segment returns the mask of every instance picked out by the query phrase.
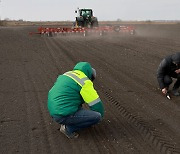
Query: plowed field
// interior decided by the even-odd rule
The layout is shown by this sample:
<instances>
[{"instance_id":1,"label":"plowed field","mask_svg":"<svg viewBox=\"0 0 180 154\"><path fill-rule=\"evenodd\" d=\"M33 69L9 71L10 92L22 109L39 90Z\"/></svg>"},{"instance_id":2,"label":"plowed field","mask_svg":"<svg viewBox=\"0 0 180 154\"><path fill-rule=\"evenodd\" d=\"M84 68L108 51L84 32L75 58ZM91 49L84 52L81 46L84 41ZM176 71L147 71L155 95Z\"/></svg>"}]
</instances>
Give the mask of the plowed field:
<instances>
[{"instance_id":1,"label":"plowed field","mask_svg":"<svg viewBox=\"0 0 180 154\"><path fill-rule=\"evenodd\" d=\"M176 154L180 154L180 97L174 97L170 100L163 96L158 88L158 84L156 78L156 70L161 60L166 56L180 50L180 25L169 25L135 25L137 34L133 36L120 35L92 36L85 37L79 36L66 36L50 37L32 36L28 35L29 32L37 30L37 27L10 27L0 28L0 153L5 154L9 153L36 154L65 153L100 154L160 154L158 153ZM94 84L105 106L105 117L101 123L93 127L80 131L80 135L78 139L69 139L59 132L59 125L52 121L47 110L47 94L49 90L53 85L58 75L67 71L71 70L78 61L88 61L97 70L97 77Z\"/></svg>"}]
</instances>

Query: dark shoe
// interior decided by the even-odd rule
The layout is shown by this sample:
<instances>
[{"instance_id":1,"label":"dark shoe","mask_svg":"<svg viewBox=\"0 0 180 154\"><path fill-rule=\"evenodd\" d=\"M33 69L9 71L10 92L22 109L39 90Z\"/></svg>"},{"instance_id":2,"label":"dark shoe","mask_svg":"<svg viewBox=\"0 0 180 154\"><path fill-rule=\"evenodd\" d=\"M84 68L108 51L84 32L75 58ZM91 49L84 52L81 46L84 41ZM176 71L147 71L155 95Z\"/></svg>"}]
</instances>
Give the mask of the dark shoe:
<instances>
[{"instance_id":1,"label":"dark shoe","mask_svg":"<svg viewBox=\"0 0 180 154\"><path fill-rule=\"evenodd\" d=\"M66 129L65 125L61 125L60 129L60 133L61 132L67 136L65 137L72 138L70 139L74 138L78 138L79 134L75 132L74 132L70 134L66 131Z\"/></svg>"},{"instance_id":2,"label":"dark shoe","mask_svg":"<svg viewBox=\"0 0 180 154\"><path fill-rule=\"evenodd\" d=\"M178 89L173 89L172 92L173 95L176 96L180 96L180 92L179 94Z\"/></svg>"}]
</instances>

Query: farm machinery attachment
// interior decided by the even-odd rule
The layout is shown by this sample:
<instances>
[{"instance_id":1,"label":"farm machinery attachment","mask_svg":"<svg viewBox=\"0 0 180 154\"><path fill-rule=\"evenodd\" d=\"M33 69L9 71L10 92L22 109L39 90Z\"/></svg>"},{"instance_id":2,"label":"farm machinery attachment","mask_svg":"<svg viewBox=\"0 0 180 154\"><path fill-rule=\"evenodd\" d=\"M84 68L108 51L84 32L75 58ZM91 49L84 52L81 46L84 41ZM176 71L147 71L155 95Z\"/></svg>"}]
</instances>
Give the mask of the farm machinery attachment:
<instances>
[{"instance_id":1,"label":"farm machinery attachment","mask_svg":"<svg viewBox=\"0 0 180 154\"><path fill-rule=\"evenodd\" d=\"M77 13L77 14L75 22L73 23L73 27L40 27L38 28L38 32L32 32L29 34L40 34L40 35L52 37L52 36L77 35L87 36L92 34L96 34L101 36L104 35L111 33L115 33L126 34L134 35L135 34L135 30L134 27L130 26L122 26L117 25L105 26L99 26L98 20L97 17L95 17L94 18L92 9L81 9L77 8L79 9L74 12Z\"/></svg>"},{"instance_id":2,"label":"farm machinery attachment","mask_svg":"<svg viewBox=\"0 0 180 154\"><path fill-rule=\"evenodd\" d=\"M47 36L51 37L56 36L75 35L87 36L92 34L96 34L100 36L108 34L116 33L125 34L135 35L135 31L134 27L130 26L100 26L98 27L91 28L83 27L72 28L66 27L48 27L50 28L44 27L40 27L38 28L38 32L32 32L29 34L39 34L43 36Z\"/></svg>"}]
</instances>

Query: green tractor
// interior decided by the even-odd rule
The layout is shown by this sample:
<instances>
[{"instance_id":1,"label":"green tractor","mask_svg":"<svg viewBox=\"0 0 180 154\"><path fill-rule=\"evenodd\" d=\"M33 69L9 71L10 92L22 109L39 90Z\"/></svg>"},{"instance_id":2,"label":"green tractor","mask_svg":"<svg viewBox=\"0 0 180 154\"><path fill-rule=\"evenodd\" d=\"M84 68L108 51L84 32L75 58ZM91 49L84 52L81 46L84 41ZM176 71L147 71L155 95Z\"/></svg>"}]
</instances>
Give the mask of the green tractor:
<instances>
[{"instance_id":1,"label":"green tractor","mask_svg":"<svg viewBox=\"0 0 180 154\"><path fill-rule=\"evenodd\" d=\"M76 21L75 22L75 26L78 27L85 27L89 28L98 27L98 22L97 17L95 17L94 18L92 9L79 9L79 8L74 12L77 13Z\"/></svg>"}]
</instances>

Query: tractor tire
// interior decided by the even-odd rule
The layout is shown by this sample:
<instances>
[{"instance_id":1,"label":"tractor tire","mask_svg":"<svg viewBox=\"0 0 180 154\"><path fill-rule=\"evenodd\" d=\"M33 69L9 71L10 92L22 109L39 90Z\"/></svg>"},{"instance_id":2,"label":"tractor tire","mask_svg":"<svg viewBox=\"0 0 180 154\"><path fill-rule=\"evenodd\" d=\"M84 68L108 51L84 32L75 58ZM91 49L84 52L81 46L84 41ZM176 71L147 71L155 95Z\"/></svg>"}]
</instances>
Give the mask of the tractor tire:
<instances>
[{"instance_id":1,"label":"tractor tire","mask_svg":"<svg viewBox=\"0 0 180 154\"><path fill-rule=\"evenodd\" d=\"M91 23L91 28L96 27L98 27L98 21L95 21Z\"/></svg>"},{"instance_id":2,"label":"tractor tire","mask_svg":"<svg viewBox=\"0 0 180 154\"><path fill-rule=\"evenodd\" d=\"M76 22L75 20L76 24L76 26L80 27L84 27L84 20L80 18L76 18Z\"/></svg>"},{"instance_id":3,"label":"tractor tire","mask_svg":"<svg viewBox=\"0 0 180 154\"><path fill-rule=\"evenodd\" d=\"M78 23L78 27L85 27L85 23L80 21Z\"/></svg>"}]
</instances>

